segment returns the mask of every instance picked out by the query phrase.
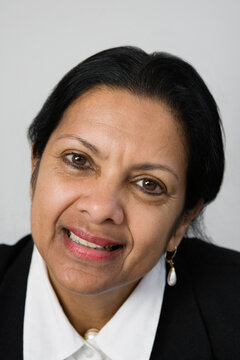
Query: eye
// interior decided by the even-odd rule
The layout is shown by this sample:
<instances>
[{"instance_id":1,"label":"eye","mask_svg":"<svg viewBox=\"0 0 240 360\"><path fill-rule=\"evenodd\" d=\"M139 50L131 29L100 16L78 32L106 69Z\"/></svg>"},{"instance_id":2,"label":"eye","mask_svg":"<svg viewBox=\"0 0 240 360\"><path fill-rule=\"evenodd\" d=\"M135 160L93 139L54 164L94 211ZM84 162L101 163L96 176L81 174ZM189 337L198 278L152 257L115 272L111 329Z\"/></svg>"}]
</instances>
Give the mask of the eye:
<instances>
[{"instance_id":1,"label":"eye","mask_svg":"<svg viewBox=\"0 0 240 360\"><path fill-rule=\"evenodd\" d=\"M153 195L159 195L163 193L164 191L164 186L159 182L153 179L149 178L142 178L136 182L136 185L141 188L142 191L148 194Z\"/></svg>"},{"instance_id":2,"label":"eye","mask_svg":"<svg viewBox=\"0 0 240 360\"><path fill-rule=\"evenodd\" d=\"M87 157L87 156L84 155L79 153L69 153L71 154L66 154L63 159L65 163L77 169L81 169L90 168L91 166L91 165Z\"/></svg>"}]
</instances>

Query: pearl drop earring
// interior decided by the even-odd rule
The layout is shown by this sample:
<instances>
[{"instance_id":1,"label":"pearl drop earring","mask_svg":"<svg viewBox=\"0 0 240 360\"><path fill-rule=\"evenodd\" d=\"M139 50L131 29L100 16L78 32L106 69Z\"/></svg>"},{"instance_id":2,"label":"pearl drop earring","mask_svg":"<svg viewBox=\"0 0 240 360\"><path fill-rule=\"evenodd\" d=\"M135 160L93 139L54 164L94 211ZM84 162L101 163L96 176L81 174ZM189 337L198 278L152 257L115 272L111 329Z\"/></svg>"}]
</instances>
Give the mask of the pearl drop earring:
<instances>
[{"instance_id":1,"label":"pearl drop earring","mask_svg":"<svg viewBox=\"0 0 240 360\"><path fill-rule=\"evenodd\" d=\"M174 286L176 284L177 280L176 272L174 267L174 263L173 260L177 252L177 247L175 247L175 249L170 259L168 259L168 252L166 251L164 255L165 261L170 264L170 269L168 273L167 280L168 285L170 286Z\"/></svg>"}]
</instances>

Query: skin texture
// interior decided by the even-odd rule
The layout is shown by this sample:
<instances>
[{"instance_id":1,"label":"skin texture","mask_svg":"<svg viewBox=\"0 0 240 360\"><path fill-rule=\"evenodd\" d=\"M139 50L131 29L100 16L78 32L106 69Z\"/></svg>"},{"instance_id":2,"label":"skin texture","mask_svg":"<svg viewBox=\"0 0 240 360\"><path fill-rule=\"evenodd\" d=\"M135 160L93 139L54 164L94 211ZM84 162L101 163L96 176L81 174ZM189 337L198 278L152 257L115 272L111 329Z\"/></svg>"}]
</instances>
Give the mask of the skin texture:
<instances>
[{"instance_id":1,"label":"skin texture","mask_svg":"<svg viewBox=\"0 0 240 360\"><path fill-rule=\"evenodd\" d=\"M185 150L185 141L180 126L169 109L159 101L133 95L125 90L104 88L91 90L72 103L65 113L58 127L51 135L39 164L38 159L33 159L33 171L39 165L36 182L33 190L31 220L33 237L36 245L47 265L49 276L53 286L68 317L80 334L90 327L102 327L113 315L129 295L143 276L152 268L166 249L171 250L178 246L190 221L196 214L196 210L183 217L186 180L187 158ZM77 257L68 250L64 244L64 228L75 227L91 235L112 240L123 245L119 252L114 258L101 261L95 261ZM155 169L149 167L139 168L139 166L146 163L160 166ZM82 155L77 160L73 153ZM80 136L84 143L75 138ZM152 181L148 183L144 182L146 178ZM86 145L86 141L94 147ZM81 168L77 167L80 162Z\"/></svg>"}]
</instances>

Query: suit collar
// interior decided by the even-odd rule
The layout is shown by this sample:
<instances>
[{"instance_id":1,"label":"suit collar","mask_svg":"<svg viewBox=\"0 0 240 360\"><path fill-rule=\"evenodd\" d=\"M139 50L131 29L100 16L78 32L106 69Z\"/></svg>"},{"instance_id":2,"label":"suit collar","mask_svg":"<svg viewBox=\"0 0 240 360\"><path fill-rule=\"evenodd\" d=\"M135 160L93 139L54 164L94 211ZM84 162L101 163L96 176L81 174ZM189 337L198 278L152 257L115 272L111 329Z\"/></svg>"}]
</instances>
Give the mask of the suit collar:
<instances>
[{"instance_id":1,"label":"suit collar","mask_svg":"<svg viewBox=\"0 0 240 360\"><path fill-rule=\"evenodd\" d=\"M180 252L177 257L175 266L177 274L178 280L176 285L172 287L166 285L160 319L154 344L150 360L157 360L186 359L184 360L197 358L207 360L212 358L212 354L210 345L205 326L197 303L191 278L188 272L192 270L187 267L185 260L182 257Z\"/></svg>"}]
</instances>

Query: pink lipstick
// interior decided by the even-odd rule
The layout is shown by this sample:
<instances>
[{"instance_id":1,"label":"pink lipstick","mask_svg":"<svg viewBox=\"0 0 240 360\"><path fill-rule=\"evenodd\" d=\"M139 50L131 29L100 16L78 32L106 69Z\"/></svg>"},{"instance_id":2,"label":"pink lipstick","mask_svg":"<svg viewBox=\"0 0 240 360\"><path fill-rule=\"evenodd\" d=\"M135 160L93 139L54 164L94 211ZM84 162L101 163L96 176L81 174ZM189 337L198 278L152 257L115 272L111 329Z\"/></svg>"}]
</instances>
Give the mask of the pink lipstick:
<instances>
[{"instance_id":1,"label":"pink lipstick","mask_svg":"<svg viewBox=\"0 0 240 360\"><path fill-rule=\"evenodd\" d=\"M73 253L77 256L91 260L105 260L110 259L114 257L122 250L123 246L122 244L104 238L98 237L93 236L84 232L80 229L72 228L65 228L63 233L64 235L64 242L66 247Z\"/></svg>"}]
</instances>

